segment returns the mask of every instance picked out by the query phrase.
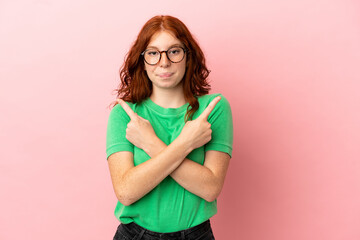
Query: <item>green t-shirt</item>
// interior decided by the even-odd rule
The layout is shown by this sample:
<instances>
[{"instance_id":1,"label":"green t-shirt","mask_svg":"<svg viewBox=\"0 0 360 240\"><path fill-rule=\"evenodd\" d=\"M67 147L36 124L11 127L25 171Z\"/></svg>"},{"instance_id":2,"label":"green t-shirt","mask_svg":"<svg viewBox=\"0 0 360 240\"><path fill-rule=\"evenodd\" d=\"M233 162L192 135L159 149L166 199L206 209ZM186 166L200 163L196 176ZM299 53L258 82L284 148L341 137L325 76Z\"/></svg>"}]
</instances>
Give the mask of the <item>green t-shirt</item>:
<instances>
[{"instance_id":1,"label":"green t-shirt","mask_svg":"<svg viewBox=\"0 0 360 240\"><path fill-rule=\"evenodd\" d=\"M183 230L199 224L205 221L217 213L217 201L209 202L194 194L188 191L180 185L169 175L157 186L151 191L136 202L126 207L118 201L114 212L119 221L125 224L133 222L149 230L157 232L171 232ZM205 158L205 152L208 150L215 150L227 153L231 156L232 152L233 136L233 126L231 109L228 100L220 94L211 94L197 97L199 102L199 108L192 117L194 121L215 97L220 95L221 99L210 114L207 121L211 123L212 135L212 139L205 145L192 151L186 158L203 165ZM178 137L185 123L184 118L187 109L188 103L178 108L164 108L155 104L149 97L140 103L127 103L135 113L144 118L149 120L157 136L167 145L168 145ZM107 129L106 148L107 159L113 153L121 151L131 151L134 155L134 165L136 166L150 159L149 155L129 142L125 137L127 125L130 120L130 118L118 103L110 112Z\"/></svg>"}]
</instances>

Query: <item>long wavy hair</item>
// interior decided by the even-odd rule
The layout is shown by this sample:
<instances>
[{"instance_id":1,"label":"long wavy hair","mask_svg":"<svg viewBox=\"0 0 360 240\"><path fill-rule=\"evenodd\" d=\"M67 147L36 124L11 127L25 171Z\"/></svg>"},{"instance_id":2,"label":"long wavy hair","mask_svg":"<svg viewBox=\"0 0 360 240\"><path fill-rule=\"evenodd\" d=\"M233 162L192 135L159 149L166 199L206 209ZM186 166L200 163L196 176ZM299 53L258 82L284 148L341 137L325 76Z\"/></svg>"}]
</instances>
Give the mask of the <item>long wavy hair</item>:
<instances>
[{"instance_id":1,"label":"long wavy hair","mask_svg":"<svg viewBox=\"0 0 360 240\"><path fill-rule=\"evenodd\" d=\"M119 71L121 82L118 88L113 91L117 91L117 97L129 102L138 103L149 97L152 92L152 83L149 79L145 70L144 61L141 54L146 48L152 36L159 31L169 31L178 39L183 43L186 48L186 70L182 80L185 100L189 103L185 117L185 121L192 119L193 115L199 107L198 99L194 96L201 96L207 94L211 88L207 79L210 72L206 67L204 54L196 41L184 23L175 17L160 15L152 18L145 23L128 53L126 54L124 63ZM118 103L115 100L113 107Z\"/></svg>"}]
</instances>

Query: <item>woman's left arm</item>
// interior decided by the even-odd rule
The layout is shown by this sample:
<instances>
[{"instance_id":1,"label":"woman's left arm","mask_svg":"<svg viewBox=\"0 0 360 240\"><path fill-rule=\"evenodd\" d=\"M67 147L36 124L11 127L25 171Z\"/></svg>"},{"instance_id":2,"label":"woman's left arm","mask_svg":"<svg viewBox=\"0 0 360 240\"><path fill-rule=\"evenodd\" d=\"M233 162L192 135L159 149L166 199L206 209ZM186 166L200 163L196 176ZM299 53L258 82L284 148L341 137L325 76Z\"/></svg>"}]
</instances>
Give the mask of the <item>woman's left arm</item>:
<instances>
[{"instance_id":1,"label":"woman's left arm","mask_svg":"<svg viewBox=\"0 0 360 240\"><path fill-rule=\"evenodd\" d=\"M230 156L226 153L214 150L210 150L205 152L205 160L203 165L186 158L184 160L177 169L173 171L170 175L175 181L187 190L209 202L214 201L219 195L222 189L230 160ZM148 145L148 148L143 150L151 157L155 156L166 147L166 144L156 137L156 141L152 145Z\"/></svg>"},{"instance_id":2,"label":"woman's left arm","mask_svg":"<svg viewBox=\"0 0 360 240\"><path fill-rule=\"evenodd\" d=\"M230 160L230 156L226 153L218 151L212 150L206 151L204 165L202 165L191 160L186 158L184 160L179 166L179 167L170 174L171 177L182 186L189 191L201 197L207 201L210 202L214 201L219 195L222 189Z\"/></svg>"}]
</instances>

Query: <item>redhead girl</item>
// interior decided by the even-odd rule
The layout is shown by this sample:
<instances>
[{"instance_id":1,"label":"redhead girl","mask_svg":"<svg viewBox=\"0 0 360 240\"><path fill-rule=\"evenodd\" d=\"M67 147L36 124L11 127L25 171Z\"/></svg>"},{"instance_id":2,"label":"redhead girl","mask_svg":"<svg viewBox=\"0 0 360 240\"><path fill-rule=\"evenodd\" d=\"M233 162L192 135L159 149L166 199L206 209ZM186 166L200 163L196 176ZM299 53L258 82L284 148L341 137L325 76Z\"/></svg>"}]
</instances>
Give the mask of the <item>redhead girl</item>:
<instances>
[{"instance_id":1,"label":"redhead girl","mask_svg":"<svg viewBox=\"0 0 360 240\"><path fill-rule=\"evenodd\" d=\"M137 240L174 239L205 240L214 238L209 219L217 212L217 199L222 189L232 152L233 136L233 128L230 104L222 94L208 94L210 86L207 80L210 71L206 67L204 54L188 29L179 19L171 16L155 16L145 23L129 52L120 72L121 84L117 90L118 98L110 113L107 129L106 154L114 191L118 200L115 210L115 215L120 222L113 239Z\"/></svg>"}]
</instances>

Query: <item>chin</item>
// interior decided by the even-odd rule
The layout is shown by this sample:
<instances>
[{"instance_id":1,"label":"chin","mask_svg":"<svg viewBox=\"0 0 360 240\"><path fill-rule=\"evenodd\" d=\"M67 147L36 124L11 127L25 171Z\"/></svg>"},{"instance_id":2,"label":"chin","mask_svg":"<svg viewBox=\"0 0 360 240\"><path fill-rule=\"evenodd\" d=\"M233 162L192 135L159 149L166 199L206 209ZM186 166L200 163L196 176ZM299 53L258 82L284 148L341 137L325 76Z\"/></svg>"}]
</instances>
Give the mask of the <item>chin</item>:
<instances>
[{"instance_id":1,"label":"chin","mask_svg":"<svg viewBox=\"0 0 360 240\"><path fill-rule=\"evenodd\" d=\"M166 89L171 89L179 87L179 85L180 83L169 82L165 83L167 82L163 82L161 83L155 84L156 87Z\"/></svg>"}]
</instances>

